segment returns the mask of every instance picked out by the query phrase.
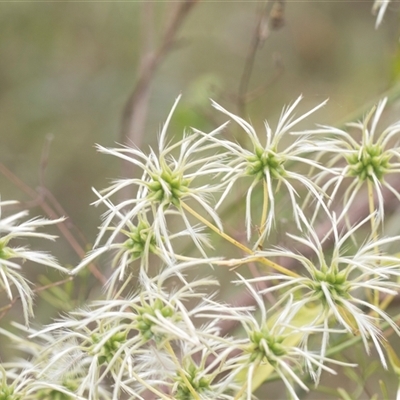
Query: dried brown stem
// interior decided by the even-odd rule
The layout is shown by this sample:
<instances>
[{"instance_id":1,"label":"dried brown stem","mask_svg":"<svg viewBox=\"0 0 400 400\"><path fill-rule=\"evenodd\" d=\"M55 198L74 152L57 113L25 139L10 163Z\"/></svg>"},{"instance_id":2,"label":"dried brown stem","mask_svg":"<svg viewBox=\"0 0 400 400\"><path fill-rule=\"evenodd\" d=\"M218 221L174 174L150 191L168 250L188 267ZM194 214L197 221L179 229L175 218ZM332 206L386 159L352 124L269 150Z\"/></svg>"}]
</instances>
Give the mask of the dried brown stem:
<instances>
[{"instance_id":1,"label":"dried brown stem","mask_svg":"<svg viewBox=\"0 0 400 400\"><path fill-rule=\"evenodd\" d=\"M275 62L277 69L277 71L269 81L249 93L248 92L250 79L253 71L256 55L260 47L264 44L265 40L269 37L270 29L278 29L282 27L284 23L284 0L277 0L272 3L272 7L266 1L264 6L259 5L257 9L257 15L258 15L256 28L252 37L251 42L240 81L237 99L238 107L238 112L244 119L246 116L246 104L263 94L268 88L272 84L280 77L284 70L280 59L275 57Z\"/></svg>"},{"instance_id":2,"label":"dried brown stem","mask_svg":"<svg viewBox=\"0 0 400 400\"><path fill-rule=\"evenodd\" d=\"M56 219L60 217L46 201L44 197L45 190L42 190L43 194L39 194L10 171L4 164L0 163L0 173L4 176L17 187L20 189L30 197L36 205L40 206L48 218L52 219ZM78 242L67 227L65 222L61 222L56 225L61 234L80 258L84 257L86 253L82 246ZM104 285L108 279L100 272L94 263L91 263L88 267L94 276Z\"/></svg>"},{"instance_id":3,"label":"dried brown stem","mask_svg":"<svg viewBox=\"0 0 400 400\"><path fill-rule=\"evenodd\" d=\"M238 114L245 118L246 106L246 97L248 90L250 78L252 73L256 56L257 51L260 46L269 35L267 23L267 5L262 8L259 6L257 11L258 17L256 28L252 37L251 42L242 75L240 80L238 94Z\"/></svg>"},{"instance_id":4,"label":"dried brown stem","mask_svg":"<svg viewBox=\"0 0 400 400\"><path fill-rule=\"evenodd\" d=\"M72 280L74 280L72 276L65 279L55 282L50 283L50 284L38 287L32 290L35 294L53 287L59 286ZM14 297L10 303L0 308L0 320L4 317L13 306L20 298L19 294L18 296Z\"/></svg>"},{"instance_id":5,"label":"dried brown stem","mask_svg":"<svg viewBox=\"0 0 400 400\"><path fill-rule=\"evenodd\" d=\"M191 9L200 0L188 0L179 4L174 13L163 37L161 44L155 52L148 54L142 65L141 72L134 89L125 106L122 119L121 138L121 142L132 142L139 146L138 139L140 140L143 135L141 129L138 129L139 125L138 120L140 112L143 108L143 104L147 99L146 95L149 89L151 82L158 67L164 59L175 43L175 37L180 27Z\"/></svg>"},{"instance_id":6,"label":"dried brown stem","mask_svg":"<svg viewBox=\"0 0 400 400\"><path fill-rule=\"evenodd\" d=\"M271 78L266 82L258 87L249 92L245 94L244 99L244 103L249 103L257 99L261 96L268 91L268 90L283 74L285 69L283 64L281 58L280 54L276 53L277 54L273 54L274 63L275 67L275 72Z\"/></svg>"},{"instance_id":7,"label":"dried brown stem","mask_svg":"<svg viewBox=\"0 0 400 400\"><path fill-rule=\"evenodd\" d=\"M153 36L152 19L152 4L148 2L143 3L143 19L145 22L143 26L145 40L145 47L138 79L132 93L129 98L124 108L121 127L120 138L121 143L132 144L140 148L144 136L147 113L151 90L151 84L157 69L176 42L175 38L178 31L191 9L200 0L186 0L177 6L162 38L162 42L155 51L151 51L151 37ZM122 164L122 176L131 176L133 172L132 164L125 161ZM121 191L121 202L131 196L129 187Z\"/></svg>"}]
</instances>

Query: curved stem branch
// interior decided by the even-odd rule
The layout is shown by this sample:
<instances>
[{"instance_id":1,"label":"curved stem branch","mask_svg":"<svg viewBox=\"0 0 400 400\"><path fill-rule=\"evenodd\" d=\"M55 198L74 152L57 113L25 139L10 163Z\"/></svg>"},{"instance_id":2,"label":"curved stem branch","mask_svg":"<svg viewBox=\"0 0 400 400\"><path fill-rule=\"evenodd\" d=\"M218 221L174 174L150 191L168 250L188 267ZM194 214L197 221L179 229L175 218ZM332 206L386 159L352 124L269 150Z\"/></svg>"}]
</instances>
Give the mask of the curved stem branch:
<instances>
[{"instance_id":1,"label":"curved stem branch","mask_svg":"<svg viewBox=\"0 0 400 400\"><path fill-rule=\"evenodd\" d=\"M256 261L278 271L285 275L295 277L295 278L300 276L292 271L263 257L259 257L249 248L223 232L213 224L204 218L198 213L185 203L181 201L181 206L187 211L204 224L211 229L220 236L232 244L251 256L254 256L249 259L250 263Z\"/></svg>"}]
</instances>

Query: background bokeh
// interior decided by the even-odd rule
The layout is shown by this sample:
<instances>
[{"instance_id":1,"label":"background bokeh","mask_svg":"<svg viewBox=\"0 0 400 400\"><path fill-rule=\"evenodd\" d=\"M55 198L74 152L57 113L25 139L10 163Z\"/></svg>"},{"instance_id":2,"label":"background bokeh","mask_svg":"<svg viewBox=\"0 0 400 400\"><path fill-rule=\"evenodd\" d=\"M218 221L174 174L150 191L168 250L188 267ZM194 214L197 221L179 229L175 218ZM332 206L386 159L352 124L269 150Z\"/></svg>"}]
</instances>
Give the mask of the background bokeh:
<instances>
[{"instance_id":1,"label":"background bokeh","mask_svg":"<svg viewBox=\"0 0 400 400\"><path fill-rule=\"evenodd\" d=\"M27 184L34 188L38 185L41 154L48 134L53 136L46 171L46 185L66 210L72 220L89 239L94 236L98 222L99 211L88 205L94 198L90 187L102 188L108 184L107 179L121 176L118 160L96 153L94 143L111 146L120 141L120 124L123 108L134 87L140 65L140 51L145 39L141 21L143 2L14 2L0 3L0 161ZM375 30L375 21L371 13L372 1L340 2L309 1L305 2L287 2L285 10L285 24L279 31L273 31L258 52L250 82L250 90L271 82L264 94L249 105L247 113L252 122L261 126L263 118L276 120L283 105L293 101L302 93L305 97L303 108L307 109L330 97L329 104L314 118L319 122L335 124L367 102L374 101L395 82L399 39L397 4L391 5L380 28ZM154 143L160 127L177 95L183 93L179 112L172 123L176 129L185 126L212 126L206 116L218 117L209 105L208 97L212 96L235 112L237 105L224 99L236 93L256 23L257 1L199 1L188 16L178 34L180 42L160 66L153 82L144 145ZM159 43L175 2L154 2L154 43ZM26 200L20 190L1 176L1 197ZM284 70L275 80L277 70L274 61L279 54Z\"/></svg>"},{"instance_id":2,"label":"background bokeh","mask_svg":"<svg viewBox=\"0 0 400 400\"><path fill-rule=\"evenodd\" d=\"M123 176L118 159L96 153L94 143L109 147L122 140L120 135L122 112L138 78L143 47L149 38L157 47L177 2L167 1L151 2L153 14L151 30L144 18L145 1L71 2L10 1L0 3L0 162L20 180L34 189L40 186L40 177L43 172L46 187L64 209L71 222L70 229L83 245L93 244L102 210L89 205L95 198L90 187L105 188L112 178ZM332 2L318 1L286 2L283 28L272 31L257 54L249 85L249 91L268 84L261 95L247 106L246 115L260 129L265 118L275 123L283 106L304 95L299 111L309 109L328 98L330 102L309 121L338 125L360 110L366 111L365 105L375 102L389 89L396 86L400 74L399 29L399 5L392 2L379 29L375 30L375 18L371 15L372 1ZM186 125L210 130L223 120L209 104L209 96L233 111L238 111L235 99L257 20L260 1L203 1L197 2L179 30L177 43L159 67L152 83L145 134L140 147L154 146L160 128L179 92L183 96L170 127L171 134L180 135ZM22 189L21 185L0 174L1 200L16 199L29 206L32 199ZM51 249L63 264L76 265L80 258L62 238ZM49 137L52 138L45 170L41 164L42 154ZM399 115L399 105L395 102L385 118L392 119ZM46 323L52 314L41 313L38 317ZM39 272L33 270L26 272L32 281ZM32 215L44 213L38 206L31 211Z\"/></svg>"}]
</instances>

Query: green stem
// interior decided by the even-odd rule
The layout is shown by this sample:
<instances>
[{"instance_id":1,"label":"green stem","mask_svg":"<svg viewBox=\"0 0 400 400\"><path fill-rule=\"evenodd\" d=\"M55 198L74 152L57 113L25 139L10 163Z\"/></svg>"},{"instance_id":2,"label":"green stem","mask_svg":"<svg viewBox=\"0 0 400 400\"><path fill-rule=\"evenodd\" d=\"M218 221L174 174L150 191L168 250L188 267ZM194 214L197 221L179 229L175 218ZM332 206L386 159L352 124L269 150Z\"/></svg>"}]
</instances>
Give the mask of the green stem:
<instances>
[{"instance_id":1,"label":"green stem","mask_svg":"<svg viewBox=\"0 0 400 400\"><path fill-rule=\"evenodd\" d=\"M180 204L183 208L208 227L220 236L246 253L253 256L252 261L258 260L257 261L286 275L292 277L297 278L300 276L292 271L263 257L258 257L254 251L237 241L233 238L223 232L213 224L204 218L189 206L185 203L181 201Z\"/></svg>"},{"instance_id":2,"label":"green stem","mask_svg":"<svg viewBox=\"0 0 400 400\"><path fill-rule=\"evenodd\" d=\"M263 181L263 206L261 218L260 231L260 236L263 236L265 229L266 222L268 209L269 205L268 190L267 184L265 178Z\"/></svg>"},{"instance_id":3,"label":"green stem","mask_svg":"<svg viewBox=\"0 0 400 400\"><path fill-rule=\"evenodd\" d=\"M368 191L368 195L369 209L370 215L373 215L375 212L375 208L374 195L373 186L371 180L368 179L367 182ZM370 219L371 225L371 231L374 243L375 242L376 243L378 239L377 226L376 216L375 216ZM373 302L376 307L379 307L379 292L378 290L374 290L374 295ZM375 245L375 253L378 254L379 252L379 247Z\"/></svg>"},{"instance_id":4,"label":"green stem","mask_svg":"<svg viewBox=\"0 0 400 400\"><path fill-rule=\"evenodd\" d=\"M151 385L143 379L137 374L133 371L132 372L133 377L151 392L158 396L159 396L160 399L165 400L170 400L171 398L158 390L152 385Z\"/></svg>"},{"instance_id":5,"label":"green stem","mask_svg":"<svg viewBox=\"0 0 400 400\"><path fill-rule=\"evenodd\" d=\"M173 359L174 362L177 367L179 375L185 383L190 392L195 400L201 400L200 396L197 393L187 378L187 377L182 369L182 368L170 343L168 340L165 344L166 349Z\"/></svg>"}]
</instances>

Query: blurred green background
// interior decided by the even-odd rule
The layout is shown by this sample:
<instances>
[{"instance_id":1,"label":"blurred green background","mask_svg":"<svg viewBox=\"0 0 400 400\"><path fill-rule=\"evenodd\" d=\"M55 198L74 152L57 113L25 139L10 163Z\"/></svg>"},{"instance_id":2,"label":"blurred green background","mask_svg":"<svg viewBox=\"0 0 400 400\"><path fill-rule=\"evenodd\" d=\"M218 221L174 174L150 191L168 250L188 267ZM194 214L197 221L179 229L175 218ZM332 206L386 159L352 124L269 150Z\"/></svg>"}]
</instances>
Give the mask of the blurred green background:
<instances>
[{"instance_id":1,"label":"blurred green background","mask_svg":"<svg viewBox=\"0 0 400 400\"><path fill-rule=\"evenodd\" d=\"M101 211L88 205L95 198L91 191L92 186L100 189L108 185L108 179L121 176L119 161L96 153L94 143L111 146L120 141L120 125L123 108L134 87L137 76L145 30L142 22L144 2L133 1L83 2L14 2L0 3L0 161L24 182L34 188L39 184L40 159L47 135L53 135L46 171L46 186L59 201L73 221L92 243ZM380 29L374 30L375 21L371 13L372 1L338 2L309 1L285 3L285 26L271 34L257 54L249 89L254 89L268 82L272 82L264 94L249 105L247 115L255 125L261 125L264 118L276 121L283 105L293 101L302 93L305 97L301 108L307 109L329 97L329 103L314 119L318 122L335 124L368 101L374 101L393 84L397 76L398 50L399 45L398 6L391 4ZM207 117L221 118L208 104L210 95L235 112L237 105L224 99L237 92L256 22L258 1L199 1L193 8L178 34L180 42L161 65L153 82L144 145L154 144L159 129L177 95L183 93L179 111L174 119L171 131L192 125L204 129L215 126ZM159 43L176 2L152 2L154 10L154 43ZM1 199L28 200L20 190L1 176ZM283 73L275 79L277 71L274 61L278 54L284 67ZM62 262L77 262L64 253Z\"/></svg>"}]
</instances>

